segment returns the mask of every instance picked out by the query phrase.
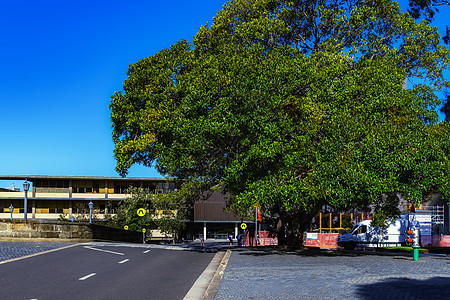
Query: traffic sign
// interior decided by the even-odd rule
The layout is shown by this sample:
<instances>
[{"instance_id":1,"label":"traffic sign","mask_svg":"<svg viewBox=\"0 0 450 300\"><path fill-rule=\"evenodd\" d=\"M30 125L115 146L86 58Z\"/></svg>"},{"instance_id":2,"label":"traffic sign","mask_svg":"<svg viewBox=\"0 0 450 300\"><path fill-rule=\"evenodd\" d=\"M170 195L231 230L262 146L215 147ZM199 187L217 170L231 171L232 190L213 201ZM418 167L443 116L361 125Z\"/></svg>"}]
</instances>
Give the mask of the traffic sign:
<instances>
[{"instance_id":1,"label":"traffic sign","mask_svg":"<svg viewBox=\"0 0 450 300\"><path fill-rule=\"evenodd\" d=\"M242 223L241 225L241 229L245 230L247 228L247 224L246 223Z\"/></svg>"},{"instance_id":2,"label":"traffic sign","mask_svg":"<svg viewBox=\"0 0 450 300\"><path fill-rule=\"evenodd\" d=\"M142 232L145 233L146 231L145 227L144 229L143 227Z\"/></svg>"},{"instance_id":3,"label":"traffic sign","mask_svg":"<svg viewBox=\"0 0 450 300\"><path fill-rule=\"evenodd\" d=\"M143 216L144 216L146 212L145 209L141 208L140 207L137 211L137 215L142 217Z\"/></svg>"},{"instance_id":4,"label":"traffic sign","mask_svg":"<svg viewBox=\"0 0 450 300\"><path fill-rule=\"evenodd\" d=\"M130 229L129 228L128 225L125 225L124 228L126 230Z\"/></svg>"}]
</instances>

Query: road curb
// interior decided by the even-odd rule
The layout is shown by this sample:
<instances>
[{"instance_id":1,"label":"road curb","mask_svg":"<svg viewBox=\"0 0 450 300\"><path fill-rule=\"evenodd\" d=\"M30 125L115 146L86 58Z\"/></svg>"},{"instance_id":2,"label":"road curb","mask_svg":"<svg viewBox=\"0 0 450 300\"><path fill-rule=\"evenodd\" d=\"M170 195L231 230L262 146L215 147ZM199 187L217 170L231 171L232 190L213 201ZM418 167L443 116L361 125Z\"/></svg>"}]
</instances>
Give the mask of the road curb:
<instances>
[{"instance_id":1,"label":"road curb","mask_svg":"<svg viewBox=\"0 0 450 300\"><path fill-rule=\"evenodd\" d=\"M208 287L204 295L203 299L206 300L213 300L215 297L218 290L225 271L228 262L231 255L232 250L227 250L220 263L215 273L213 278Z\"/></svg>"},{"instance_id":2,"label":"road curb","mask_svg":"<svg viewBox=\"0 0 450 300\"><path fill-rule=\"evenodd\" d=\"M209 300L214 299L217 292L227 264L231 254L231 250L227 250L226 252L222 251L218 251L207 267L193 285L189 291L183 299L186 300L196 300L200 299Z\"/></svg>"}]
</instances>

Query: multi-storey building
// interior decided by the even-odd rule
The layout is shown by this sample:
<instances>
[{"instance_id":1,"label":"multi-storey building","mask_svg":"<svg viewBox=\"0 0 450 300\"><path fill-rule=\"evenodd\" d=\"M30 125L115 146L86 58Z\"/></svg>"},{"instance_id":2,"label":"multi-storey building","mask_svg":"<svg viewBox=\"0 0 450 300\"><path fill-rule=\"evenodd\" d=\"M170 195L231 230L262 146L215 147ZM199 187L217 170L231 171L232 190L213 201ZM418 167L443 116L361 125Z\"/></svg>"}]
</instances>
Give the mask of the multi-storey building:
<instances>
[{"instance_id":1,"label":"multi-storey building","mask_svg":"<svg viewBox=\"0 0 450 300\"><path fill-rule=\"evenodd\" d=\"M108 214L114 214L119 202L126 198L126 191L130 186L137 187L147 188L155 193L170 192L176 190L176 183L171 182L164 178L133 177L135 178L107 177L77 176L60 176L26 175L17 176L7 175L0 175L0 180L8 180L15 181L17 185L21 187L23 182L26 180L32 184L27 194L28 196L27 215L28 219L58 219L61 215L66 218L70 218L85 214L89 211L88 205L91 200L94 205L93 212L97 218L102 219ZM0 218L10 218L10 206L14 206L13 213L13 218L23 218L24 214L24 191L17 191L17 189L6 189L4 188L0 190Z\"/></svg>"},{"instance_id":2,"label":"multi-storey building","mask_svg":"<svg viewBox=\"0 0 450 300\"><path fill-rule=\"evenodd\" d=\"M12 205L13 219L24 219L24 201L25 193L22 188L22 183L26 181L31 183L27 196L28 200L27 219L31 220L50 219L85 219L89 217L89 203L93 202L93 216L97 219L101 220L116 213L119 202L127 197L127 190L130 186L150 189L155 193L165 193L172 192L178 187L176 183L163 178L147 177L127 177L67 176L29 175L0 175L0 179L14 182L10 188L0 188L0 219L9 219L11 215L10 206ZM245 220L231 212L226 210L226 200L224 195L218 192L206 193L195 203L193 211L193 220L185 220L191 223L190 235L194 237L201 235L207 238L225 237L232 233L237 234L239 229L239 224Z\"/></svg>"}]
</instances>

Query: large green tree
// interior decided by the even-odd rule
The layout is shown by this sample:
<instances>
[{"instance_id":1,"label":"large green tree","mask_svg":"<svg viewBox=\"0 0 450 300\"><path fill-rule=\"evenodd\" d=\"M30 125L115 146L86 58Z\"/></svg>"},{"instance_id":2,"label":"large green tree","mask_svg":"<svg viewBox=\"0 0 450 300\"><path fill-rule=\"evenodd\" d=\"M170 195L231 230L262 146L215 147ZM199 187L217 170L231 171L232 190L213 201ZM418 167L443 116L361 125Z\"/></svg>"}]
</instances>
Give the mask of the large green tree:
<instances>
[{"instance_id":1,"label":"large green tree","mask_svg":"<svg viewBox=\"0 0 450 300\"><path fill-rule=\"evenodd\" d=\"M201 27L192 44L182 41L130 66L123 90L114 95L110 104L118 172L125 176L131 164L155 165L159 172L185 181L181 189L170 196L172 203L191 202L205 190L213 188L228 194L230 207L244 215L259 202L264 213L272 218L282 241L285 236L288 243L298 244L310 221L325 204L340 209L372 207L385 215L394 215L392 201L399 193L416 201L434 192L448 190L449 174L447 123L439 124L436 109L441 104L434 93L447 84L441 72L449 63L449 51L440 45L438 32L424 22L418 24L407 14L402 13L396 3L389 1L285 1L266 0L241 1L229 1L215 18L213 25ZM420 78L420 83L404 89L405 78Z\"/></svg>"}]
</instances>

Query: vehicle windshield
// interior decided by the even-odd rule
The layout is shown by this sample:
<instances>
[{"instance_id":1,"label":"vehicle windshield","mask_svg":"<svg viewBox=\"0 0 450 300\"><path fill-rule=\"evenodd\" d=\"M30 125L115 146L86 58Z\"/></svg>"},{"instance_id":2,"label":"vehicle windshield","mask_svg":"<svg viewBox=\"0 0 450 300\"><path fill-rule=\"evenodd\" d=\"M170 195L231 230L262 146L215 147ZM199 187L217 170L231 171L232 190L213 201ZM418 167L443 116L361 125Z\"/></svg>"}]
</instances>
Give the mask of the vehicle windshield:
<instances>
[{"instance_id":1,"label":"vehicle windshield","mask_svg":"<svg viewBox=\"0 0 450 300\"><path fill-rule=\"evenodd\" d=\"M353 232L359 227L359 225L355 225L350 232L354 233Z\"/></svg>"},{"instance_id":2,"label":"vehicle windshield","mask_svg":"<svg viewBox=\"0 0 450 300\"><path fill-rule=\"evenodd\" d=\"M367 225L357 225L352 229L352 233L353 235L366 233L367 231Z\"/></svg>"}]
</instances>

